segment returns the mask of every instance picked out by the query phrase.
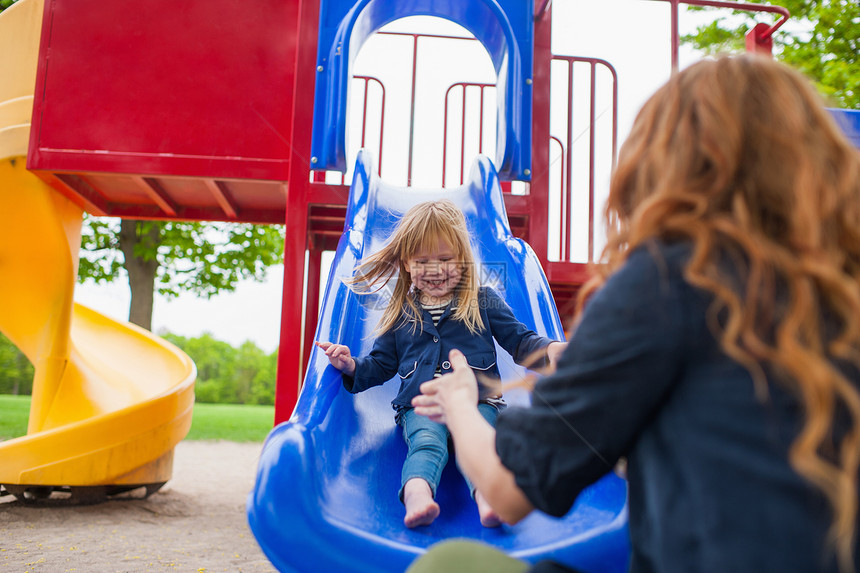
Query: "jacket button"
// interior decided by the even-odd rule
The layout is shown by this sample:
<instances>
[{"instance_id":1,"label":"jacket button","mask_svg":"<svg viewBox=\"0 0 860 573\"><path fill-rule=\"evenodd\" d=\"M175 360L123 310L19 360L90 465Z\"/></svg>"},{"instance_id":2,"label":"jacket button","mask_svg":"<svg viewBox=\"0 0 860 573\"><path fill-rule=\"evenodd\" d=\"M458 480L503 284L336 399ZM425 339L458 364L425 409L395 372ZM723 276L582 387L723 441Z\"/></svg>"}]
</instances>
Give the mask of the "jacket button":
<instances>
[{"instance_id":1,"label":"jacket button","mask_svg":"<svg viewBox=\"0 0 860 573\"><path fill-rule=\"evenodd\" d=\"M441 365L443 369L449 369L451 366L450 362L446 360Z\"/></svg>"},{"instance_id":2,"label":"jacket button","mask_svg":"<svg viewBox=\"0 0 860 573\"><path fill-rule=\"evenodd\" d=\"M439 337L434 336L433 338L433 342L436 343L437 343L439 339L437 338Z\"/></svg>"}]
</instances>

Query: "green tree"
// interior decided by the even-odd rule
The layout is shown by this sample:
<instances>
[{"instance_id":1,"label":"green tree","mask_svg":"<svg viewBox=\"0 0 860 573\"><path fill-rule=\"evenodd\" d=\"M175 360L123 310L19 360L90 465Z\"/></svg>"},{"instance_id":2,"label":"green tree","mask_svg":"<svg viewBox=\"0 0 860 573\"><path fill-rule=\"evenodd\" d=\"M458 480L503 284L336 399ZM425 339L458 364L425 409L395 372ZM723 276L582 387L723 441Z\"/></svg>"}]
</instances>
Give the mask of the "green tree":
<instances>
[{"instance_id":1,"label":"green tree","mask_svg":"<svg viewBox=\"0 0 860 573\"><path fill-rule=\"evenodd\" d=\"M216 403L272 405L274 401L277 353L267 355L251 341L246 341L237 349L207 333L195 338L188 338L169 333L162 336L187 353L197 365L198 376L195 388L196 399L201 402Z\"/></svg>"},{"instance_id":2,"label":"green tree","mask_svg":"<svg viewBox=\"0 0 860 573\"><path fill-rule=\"evenodd\" d=\"M251 392L249 403L259 405L274 405L275 395L277 364L277 351L276 351L264 357L259 368L252 381Z\"/></svg>"},{"instance_id":3,"label":"green tree","mask_svg":"<svg viewBox=\"0 0 860 573\"><path fill-rule=\"evenodd\" d=\"M232 292L243 279L263 280L270 266L282 260L284 234L282 226L227 223L204 223L173 221L139 221L85 216L82 233L79 281L111 282L127 275L131 294L129 321L150 330L155 292L173 298L183 291L209 297L220 292Z\"/></svg>"},{"instance_id":4,"label":"green tree","mask_svg":"<svg viewBox=\"0 0 860 573\"><path fill-rule=\"evenodd\" d=\"M216 339L209 333L205 333L199 337L188 338L170 334L162 335L165 339L176 345L190 356L197 366L197 380L195 386L196 399L202 402L213 403L232 402L231 398L235 394L233 376L235 349L227 343Z\"/></svg>"},{"instance_id":5,"label":"green tree","mask_svg":"<svg viewBox=\"0 0 860 573\"><path fill-rule=\"evenodd\" d=\"M173 298L185 290L207 298L220 292L233 292L241 279L263 280L268 267L281 261L284 235L283 227L244 224L141 221L95 218L87 216L84 221L78 281L92 280L98 283L112 282L124 275L128 277L131 294L129 321L151 330L154 292ZM1 12L18 0L0 0Z\"/></svg>"},{"instance_id":6,"label":"green tree","mask_svg":"<svg viewBox=\"0 0 860 573\"><path fill-rule=\"evenodd\" d=\"M25 355L6 337L0 334L0 394L27 395L32 394L32 385L34 373L34 368Z\"/></svg>"},{"instance_id":7,"label":"green tree","mask_svg":"<svg viewBox=\"0 0 860 573\"><path fill-rule=\"evenodd\" d=\"M786 7L791 13L792 19L774 34L774 53L777 58L801 71L816 82L822 93L836 105L850 109L860 109L860 4L855 0L779 0L776 4ZM698 49L710 55L720 52L735 52L744 50L744 33L755 25L754 15L744 12L734 12L733 16L720 16L710 23L697 28L696 33L684 36L683 40ZM748 0L758 4L771 4L760 0ZM702 10L691 6L690 10Z\"/></svg>"},{"instance_id":8,"label":"green tree","mask_svg":"<svg viewBox=\"0 0 860 573\"><path fill-rule=\"evenodd\" d=\"M234 378L236 383L235 388L236 393L235 398L237 403L246 404L257 404L254 397L254 380L261 368L266 357L264 352L260 349L251 341L245 341L237 350L235 356Z\"/></svg>"}]
</instances>

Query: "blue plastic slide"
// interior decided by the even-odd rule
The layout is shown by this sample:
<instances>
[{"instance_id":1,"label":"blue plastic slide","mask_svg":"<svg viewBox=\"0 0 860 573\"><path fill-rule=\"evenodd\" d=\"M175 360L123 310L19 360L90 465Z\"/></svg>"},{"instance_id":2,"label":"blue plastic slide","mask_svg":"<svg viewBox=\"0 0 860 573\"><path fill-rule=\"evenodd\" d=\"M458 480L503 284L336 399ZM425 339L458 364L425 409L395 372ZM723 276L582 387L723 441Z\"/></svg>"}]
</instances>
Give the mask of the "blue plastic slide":
<instances>
[{"instance_id":1,"label":"blue plastic slide","mask_svg":"<svg viewBox=\"0 0 860 573\"><path fill-rule=\"evenodd\" d=\"M856 147L860 148L860 110L836 109L830 109L831 112L839 125L848 137Z\"/></svg>"},{"instance_id":2,"label":"blue plastic slide","mask_svg":"<svg viewBox=\"0 0 860 573\"><path fill-rule=\"evenodd\" d=\"M445 471L437 498L442 513L432 525L409 530L403 526L404 509L397 496L405 447L390 404L399 386L397 379L354 396L343 389L340 372L331 367L323 353L317 349L311 354L306 379L292 418L271 431L262 452L255 488L248 499L247 510L252 531L269 559L281 571L402 572L432 544L452 537L469 538L489 543L516 557L532 562L551 558L587 572L623 572L627 567L630 552L627 531L626 482L611 473L584 492L566 517L557 519L535 512L519 524L490 529L480 526L477 510L452 459ZM424 191L388 186L375 176L368 153L359 152L344 228L329 276L316 335L317 340L345 343L356 354L368 353L385 295L354 295L343 283L359 260L378 249L386 241L402 214L415 203L444 197L453 200L463 211L470 229L483 283L495 287L523 322L546 336L563 339L562 327L539 261L528 245L511 235L497 174L489 158L476 158L468 184L455 189ZM515 381L525 373L504 350L498 349L502 379ZM529 398L523 391L507 392L508 403L524 405Z\"/></svg>"}]
</instances>

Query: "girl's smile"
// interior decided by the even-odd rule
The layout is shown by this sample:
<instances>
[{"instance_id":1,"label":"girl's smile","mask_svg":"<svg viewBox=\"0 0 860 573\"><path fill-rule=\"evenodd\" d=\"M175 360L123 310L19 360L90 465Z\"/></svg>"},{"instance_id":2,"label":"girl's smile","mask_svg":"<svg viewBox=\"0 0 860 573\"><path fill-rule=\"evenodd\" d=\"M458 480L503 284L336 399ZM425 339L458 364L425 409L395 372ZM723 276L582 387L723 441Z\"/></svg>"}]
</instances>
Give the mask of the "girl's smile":
<instances>
[{"instance_id":1,"label":"girl's smile","mask_svg":"<svg viewBox=\"0 0 860 573\"><path fill-rule=\"evenodd\" d=\"M462 268L452 248L444 242L440 242L435 249L419 252L404 262L405 270L410 274L412 283L424 296L424 302L431 304L441 304L450 300L462 277Z\"/></svg>"}]
</instances>

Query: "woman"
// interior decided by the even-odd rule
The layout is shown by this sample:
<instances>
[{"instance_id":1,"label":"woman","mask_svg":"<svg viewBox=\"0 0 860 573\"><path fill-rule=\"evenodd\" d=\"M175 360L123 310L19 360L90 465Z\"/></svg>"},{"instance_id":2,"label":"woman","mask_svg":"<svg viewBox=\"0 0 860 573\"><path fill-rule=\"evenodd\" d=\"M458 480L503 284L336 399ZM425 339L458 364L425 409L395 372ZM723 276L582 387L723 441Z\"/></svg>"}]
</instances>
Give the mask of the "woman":
<instances>
[{"instance_id":1,"label":"woman","mask_svg":"<svg viewBox=\"0 0 860 573\"><path fill-rule=\"evenodd\" d=\"M577 327L555 373L536 383L531 408L509 408L491 429L477 417L474 379L459 355L452 351L453 374L422 385L423 395L412 400L417 412L449 425L461 467L502 520L513 524L536 508L553 515L565 515L579 493L626 456L629 487L629 527L632 545L631 572L855 571L860 432L860 157L829 116L812 86L799 73L768 59L747 55L699 62L676 75L645 104L620 154L607 205L608 241L597 277L583 288L583 306Z\"/></svg>"}]
</instances>

